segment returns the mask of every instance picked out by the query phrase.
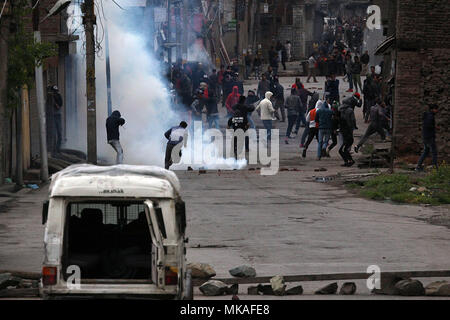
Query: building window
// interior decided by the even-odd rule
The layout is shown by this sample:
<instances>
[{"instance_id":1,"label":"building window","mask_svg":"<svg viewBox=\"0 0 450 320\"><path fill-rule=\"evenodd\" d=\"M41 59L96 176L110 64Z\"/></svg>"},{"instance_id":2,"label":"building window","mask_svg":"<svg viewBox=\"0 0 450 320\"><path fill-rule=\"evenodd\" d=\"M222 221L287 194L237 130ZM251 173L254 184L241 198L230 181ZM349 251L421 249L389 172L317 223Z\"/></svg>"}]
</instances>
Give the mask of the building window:
<instances>
[{"instance_id":1,"label":"building window","mask_svg":"<svg viewBox=\"0 0 450 320\"><path fill-rule=\"evenodd\" d=\"M293 10L292 5L288 4L290 5L287 5L286 10L286 25L293 25Z\"/></svg>"}]
</instances>

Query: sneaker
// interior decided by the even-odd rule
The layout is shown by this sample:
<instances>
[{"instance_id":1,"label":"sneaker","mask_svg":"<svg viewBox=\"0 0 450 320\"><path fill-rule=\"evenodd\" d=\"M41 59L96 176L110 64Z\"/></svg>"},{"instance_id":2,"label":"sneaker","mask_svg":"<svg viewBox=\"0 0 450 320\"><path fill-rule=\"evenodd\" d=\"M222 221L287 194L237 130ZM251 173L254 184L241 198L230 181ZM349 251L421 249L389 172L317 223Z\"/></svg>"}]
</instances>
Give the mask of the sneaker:
<instances>
[{"instance_id":1,"label":"sneaker","mask_svg":"<svg viewBox=\"0 0 450 320\"><path fill-rule=\"evenodd\" d=\"M287 137L285 140L285 144L289 144L289 141L288 143Z\"/></svg>"},{"instance_id":2,"label":"sneaker","mask_svg":"<svg viewBox=\"0 0 450 320\"><path fill-rule=\"evenodd\" d=\"M353 92L353 89L349 89L345 92Z\"/></svg>"},{"instance_id":3,"label":"sneaker","mask_svg":"<svg viewBox=\"0 0 450 320\"><path fill-rule=\"evenodd\" d=\"M355 153L358 153L359 151L359 146L355 146L354 149Z\"/></svg>"},{"instance_id":4,"label":"sneaker","mask_svg":"<svg viewBox=\"0 0 450 320\"><path fill-rule=\"evenodd\" d=\"M424 170L425 169L421 166L422 167L416 167L415 170L417 172L423 172Z\"/></svg>"},{"instance_id":5,"label":"sneaker","mask_svg":"<svg viewBox=\"0 0 450 320\"><path fill-rule=\"evenodd\" d=\"M302 157L305 158L306 158L306 149L304 149L302 153Z\"/></svg>"},{"instance_id":6,"label":"sneaker","mask_svg":"<svg viewBox=\"0 0 450 320\"><path fill-rule=\"evenodd\" d=\"M350 165L348 164L350 163L346 162L340 166L344 167L348 167Z\"/></svg>"},{"instance_id":7,"label":"sneaker","mask_svg":"<svg viewBox=\"0 0 450 320\"><path fill-rule=\"evenodd\" d=\"M329 158L330 158L330 154L328 149L325 154L326 157Z\"/></svg>"},{"instance_id":8,"label":"sneaker","mask_svg":"<svg viewBox=\"0 0 450 320\"><path fill-rule=\"evenodd\" d=\"M354 165L356 163L354 162L356 161L352 160L346 164L348 165L346 166L350 167Z\"/></svg>"}]
</instances>

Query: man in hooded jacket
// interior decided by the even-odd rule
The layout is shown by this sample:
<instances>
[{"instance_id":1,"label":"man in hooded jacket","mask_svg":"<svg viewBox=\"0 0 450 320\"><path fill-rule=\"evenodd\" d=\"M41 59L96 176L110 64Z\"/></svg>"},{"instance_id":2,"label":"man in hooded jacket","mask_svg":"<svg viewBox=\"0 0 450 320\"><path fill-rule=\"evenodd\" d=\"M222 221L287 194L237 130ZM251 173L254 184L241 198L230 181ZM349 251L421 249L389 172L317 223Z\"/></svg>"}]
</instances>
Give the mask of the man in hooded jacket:
<instances>
[{"instance_id":1,"label":"man in hooded jacket","mask_svg":"<svg viewBox=\"0 0 450 320\"><path fill-rule=\"evenodd\" d=\"M317 110L319 110L323 103L322 100L318 100L315 107L308 112L306 119L307 123L309 123L309 127L308 140L307 140L302 153L302 157L304 158L306 157L306 153L310 143L311 143L314 138L318 136L319 128L319 124L316 120L317 114Z\"/></svg>"},{"instance_id":2,"label":"man in hooded jacket","mask_svg":"<svg viewBox=\"0 0 450 320\"><path fill-rule=\"evenodd\" d=\"M226 100L226 104L225 104L227 111L227 117L230 118L232 117L234 112L233 111L232 109L234 105L236 105L239 101L239 97L241 96L238 91L238 86L234 86L232 89L232 93L229 94Z\"/></svg>"},{"instance_id":3,"label":"man in hooded jacket","mask_svg":"<svg viewBox=\"0 0 450 320\"><path fill-rule=\"evenodd\" d=\"M116 160L116 164L123 164L123 150L120 143L120 139L119 126L123 126L125 124L125 120L121 116L119 111L115 110L107 119L106 122L107 138L108 144L110 144L117 153Z\"/></svg>"},{"instance_id":4,"label":"man in hooded jacket","mask_svg":"<svg viewBox=\"0 0 450 320\"><path fill-rule=\"evenodd\" d=\"M267 131L267 140L268 142L271 138L272 121L274 116L275 108L274 110L271 100L272 95L273 97L273 93L269 91L268 90L265 94L265 99L262 100L257 106L255 110L261 110L261 119L265 128Z\"/></svg>"}]
</instances>

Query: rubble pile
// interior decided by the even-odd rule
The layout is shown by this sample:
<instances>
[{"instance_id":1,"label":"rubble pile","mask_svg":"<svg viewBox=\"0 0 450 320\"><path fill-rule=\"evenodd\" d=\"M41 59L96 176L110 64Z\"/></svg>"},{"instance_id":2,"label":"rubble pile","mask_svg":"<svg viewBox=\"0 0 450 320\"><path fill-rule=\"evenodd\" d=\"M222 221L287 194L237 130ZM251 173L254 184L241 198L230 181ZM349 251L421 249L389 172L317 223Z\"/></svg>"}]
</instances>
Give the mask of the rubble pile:
<instances>
[{"instance_id":1,"label":"rubble pile","mask_svg":"<svg viewBox=\"0 0 450 320\"><path fill-rule=\"evenodd\" d=\"M39 280L34 279L30 279L19 277L11 273L0 273L0 298L13 297L39 297Z\"/></svg>"}]
</instances>

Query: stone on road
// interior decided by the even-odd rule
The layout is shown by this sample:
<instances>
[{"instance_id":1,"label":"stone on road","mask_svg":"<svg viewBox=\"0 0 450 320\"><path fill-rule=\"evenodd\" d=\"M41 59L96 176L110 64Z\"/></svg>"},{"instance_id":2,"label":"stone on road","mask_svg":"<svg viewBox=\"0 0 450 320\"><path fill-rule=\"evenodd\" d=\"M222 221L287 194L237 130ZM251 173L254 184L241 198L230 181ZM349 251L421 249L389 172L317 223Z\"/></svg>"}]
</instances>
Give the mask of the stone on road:
<instances>
[{"instance_id":1,"label":"stone on road","mask_svg":"<svg viewBox=\"0 0 450 320\"><path fill-rule=\"evenodd\" d=\"M341 287L339 293L341 295L353 295L356 291L356 284L353 282L345 282Z\"/></svg>"},{"instance_id":2,"label":"stone on road","mask_svg":"<svg viewBox=\"0 0 450 320\"><path fill-rule=\"evenodd\" d=\"M204 295L209 296L218 296L223 295L226 293L227 289L228 288L226 284L220 281L216 280L209 280L200 286L199 289Z\"/></svg>"},{"instance_id":3,"label":"stone on road","mask_svg":"<svg viewBox=\"0 0 450 320\"><path fill-rule=\"evenodd\" d=\"M237 277L244 278L251 277L255 277L256 275L256 270L252 267L244 265L242 265L229 270L229 272L232 276Z\"/></svg>"},{"instance_id":4,"label":"stone on road","mask_svg":"<svg viewBox=\"0 0 450 320\"><path fill-rule=\"evenodd\" d=\"M325 286L315 292L315 294L324 294L322 295L331 294L336 294L338 287L337 283L332 283L330 284Z\"/></svg>"}]
</instances>

